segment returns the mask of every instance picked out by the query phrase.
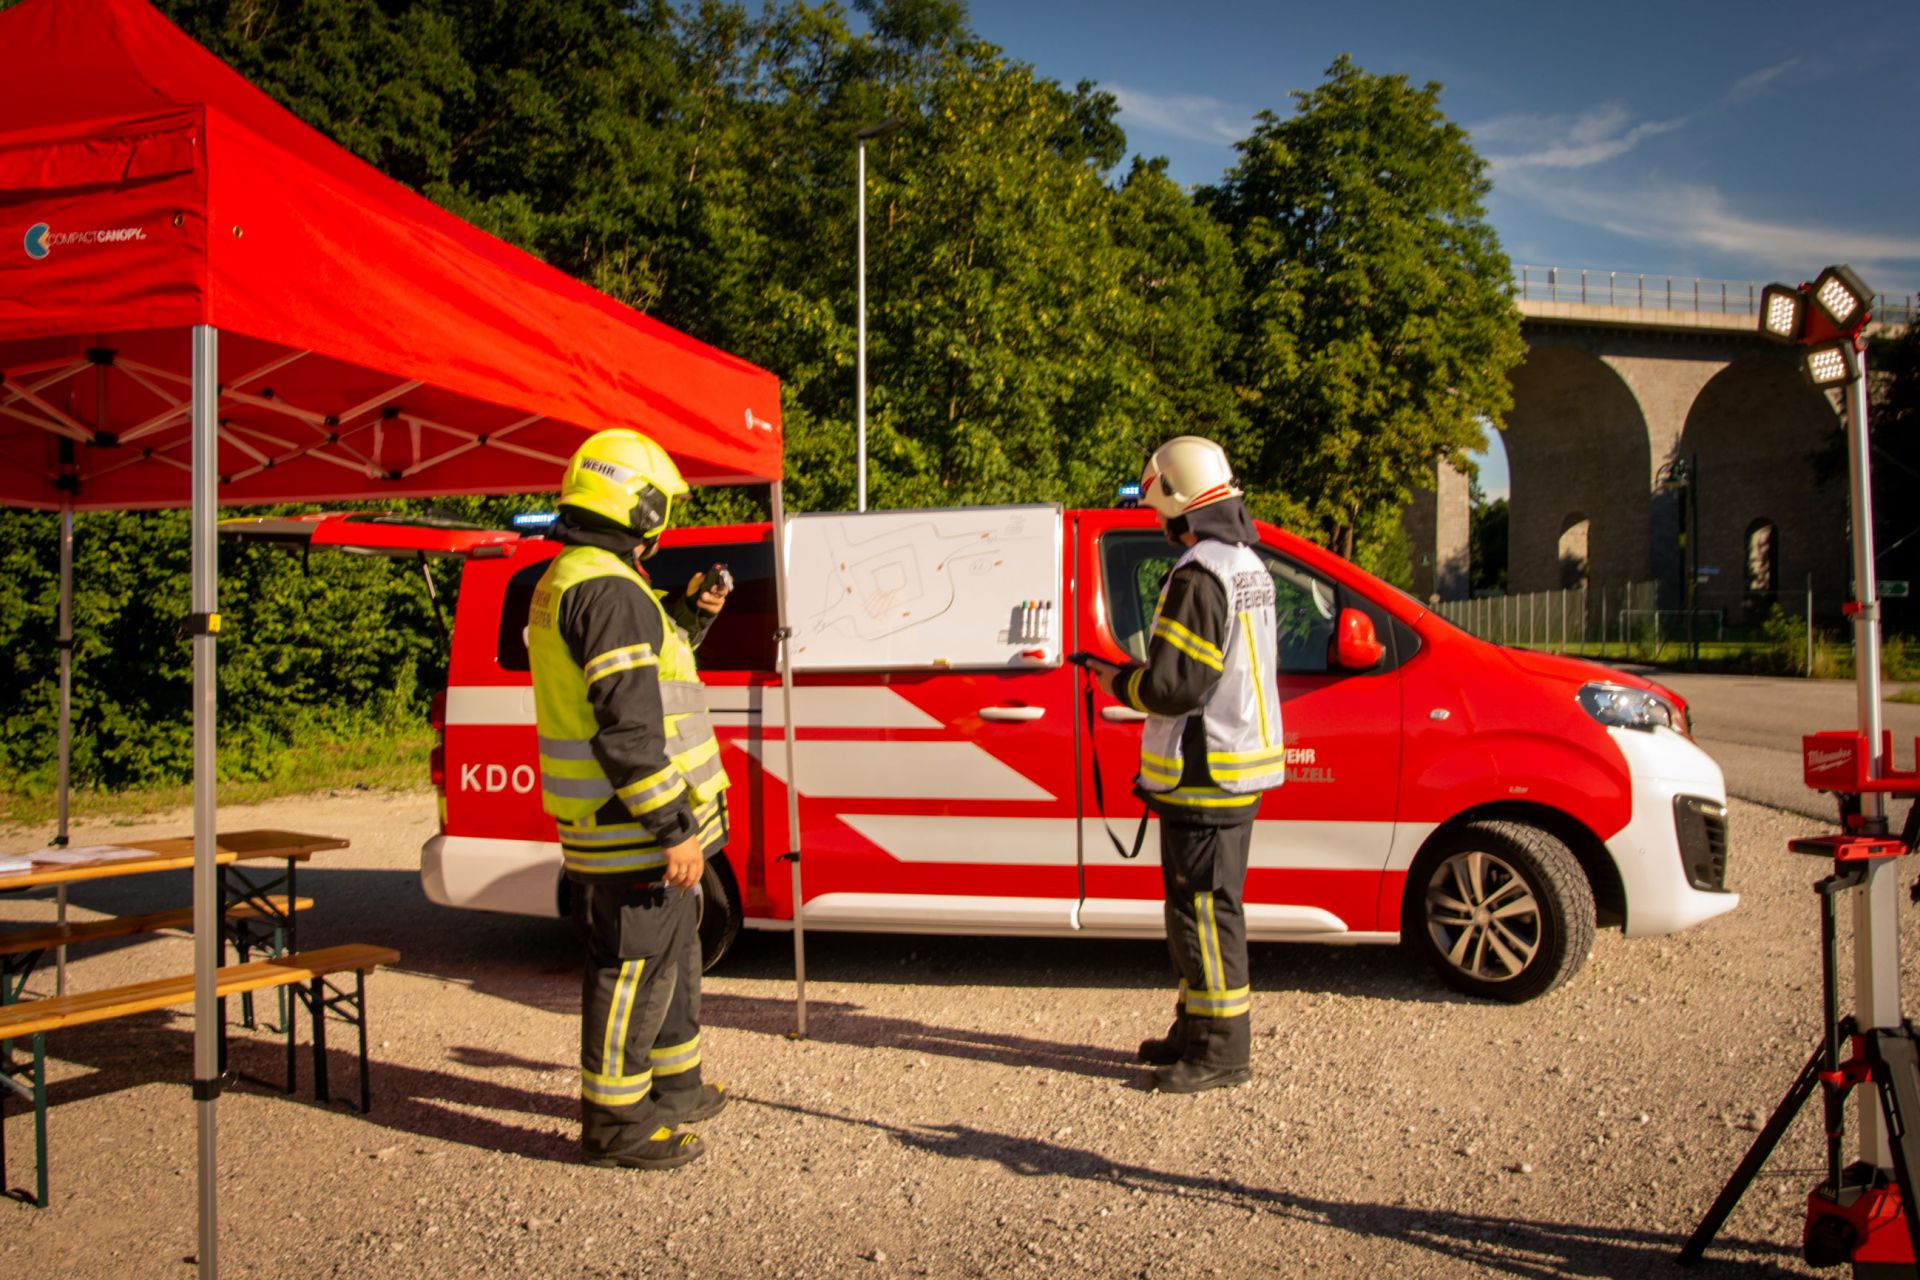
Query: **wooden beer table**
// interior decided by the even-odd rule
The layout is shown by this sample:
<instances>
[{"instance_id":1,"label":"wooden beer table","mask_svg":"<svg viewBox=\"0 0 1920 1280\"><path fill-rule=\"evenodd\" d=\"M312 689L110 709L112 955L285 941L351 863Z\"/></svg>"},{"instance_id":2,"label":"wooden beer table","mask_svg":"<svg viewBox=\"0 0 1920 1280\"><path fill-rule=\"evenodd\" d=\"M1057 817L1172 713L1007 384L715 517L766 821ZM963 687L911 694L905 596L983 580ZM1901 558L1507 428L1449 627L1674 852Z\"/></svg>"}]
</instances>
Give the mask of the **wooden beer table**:
<instances>
[{"instance_id":1,"label":"wooden beer table","mask_svg":"<svg viewBox=\"0 0 1920 1280\"><path fill-rule=\"evenodd\" d=\"M297 905L296 867L317 852L346 848L349 842L336 837L270 829L222 832L215 836L219 897L216 915L244 963L254 949L296 950L294 930ZM194 838L183 836L62 850L43 850L59 860L0 874L0 893L53 885L58 891L58 926L65 927L65 887L75 882L192 868L194 861ZM28 976L43 952L38 950L0 956L0 1000L11 1001L23 990ZM241 863L284 861L284 871L260 873L241 869ZM64 995L64 946L57 948L61 972L59 988ZM35 857L27 854L0 855L0 860ZM83 857L91 847L104 850L98 856Z\"/></svg>"}]
</instances>

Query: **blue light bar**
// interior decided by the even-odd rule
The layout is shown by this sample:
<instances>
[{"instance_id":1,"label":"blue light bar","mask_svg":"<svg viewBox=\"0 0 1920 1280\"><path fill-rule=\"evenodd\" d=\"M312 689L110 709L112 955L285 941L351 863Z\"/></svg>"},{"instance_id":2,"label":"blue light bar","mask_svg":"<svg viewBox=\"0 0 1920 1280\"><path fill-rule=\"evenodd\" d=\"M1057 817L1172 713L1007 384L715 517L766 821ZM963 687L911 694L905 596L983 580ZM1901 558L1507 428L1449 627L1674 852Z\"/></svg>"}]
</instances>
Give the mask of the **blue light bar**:
<instances>
[{"instance_id":1,"label":"blue light bar","mask_svg":"<svg viewBox=\"0 0 1920 1280\"><path fill-rule=\"evenodd\" d=\"M510 522L512 528L524 532L542 532L550 528L557 521L557 513L549 512L523 513L512 516Z\"/></svg>"},{"instance_id":2,"label":"blue light bar","mask_svg":"<svg viewBox=\"0 0 1920 1280\"><path fill-rule=\"evenodd\" d=\"M1122 508L1138 507L1142 497L1142 487L1138 481L1120 484L1117 491L1118 506Z\"/></svg>"}]
</instances>

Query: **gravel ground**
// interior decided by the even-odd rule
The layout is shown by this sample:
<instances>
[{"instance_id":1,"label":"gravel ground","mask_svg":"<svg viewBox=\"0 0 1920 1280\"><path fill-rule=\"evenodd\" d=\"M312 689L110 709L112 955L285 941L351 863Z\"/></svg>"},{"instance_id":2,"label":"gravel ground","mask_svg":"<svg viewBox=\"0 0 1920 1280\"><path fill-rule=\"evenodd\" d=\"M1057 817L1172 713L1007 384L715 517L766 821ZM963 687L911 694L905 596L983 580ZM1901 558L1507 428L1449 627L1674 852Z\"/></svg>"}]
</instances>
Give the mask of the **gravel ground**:
<instances>
[{"instance_id":1,"label":"gravel ground","mask_svg":"<svg viewBox=\"0 0 1920 1280\"><path fill-rule=\"evenodd\" d=\"M736 1102L706 1126L708 1157L668 1175L587 1169L575 1157L577 948L567 924L439 910L421 896L415 857L434 820L431 794L340 793L223 812L224 825L336 832L353 848L316 857L300 884L319 904L302 922L302 945L382 941L402 951L401 967L371 976L374 1108L368 1117L311 1101L306 1058L295 1097L242 1079L219 1104L221 1270L232 1277L594 1276L954 1276L1801 1275L1800 1203L1820 1164L1817 1106L1809 1106L1698 1272L1670 1261L1809 1051L1818 1023L1815 862L1783 853L1788 836L1821 829L1812 820L1736 803L1731 876L1747 899L1737 912L1677 937L1629 942L1608 931L1569 987L1518 1009L1462 1000L1385 947L1257 946L1253 1086L1182 1099L1148 1093L1131 1047L1162 1028L1171 998L1159 943L811 936L809 1039L794 1042L789 938L750 935L706 985L707 1078L729 1081ZM190 1016L162 1013L50 1036L52 1208L0 1202L0 1276L190 1278L196 1225ZM190 940L171 936L77 951L70 978L81 989L191 968ZM186 902L183 874L75 887L75 917ZM277 1040L237 1031L235 1065L270 1082L280 1067ZM144 825L77 829L76 843L181 832L184 812ZM9 1108L10 1185L26 1185L32 1123ZM47 921L49 900L0 899L0 921ZM335 1092L354 1077L335 1037ZM0 849L32 848L40 834L13 831ZM1903 908L1904 952L1916 955L1913 914Z\"/></svg>"}]
</instances>

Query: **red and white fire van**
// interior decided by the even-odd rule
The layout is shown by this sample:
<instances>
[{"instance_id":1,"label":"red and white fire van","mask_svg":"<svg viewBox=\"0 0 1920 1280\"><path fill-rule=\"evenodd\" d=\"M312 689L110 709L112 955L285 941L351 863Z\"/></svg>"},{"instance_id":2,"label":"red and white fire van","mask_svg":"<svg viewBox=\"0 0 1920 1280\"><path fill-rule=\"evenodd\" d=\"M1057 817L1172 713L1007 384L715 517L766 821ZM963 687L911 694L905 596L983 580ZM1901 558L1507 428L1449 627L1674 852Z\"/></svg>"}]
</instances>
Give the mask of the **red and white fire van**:
<instances>
[{"instance_id":1,"label":"red and white fire van","mask_svg":"<svg viewBox=\"0 0 1920 1280\"><path fill-rule=\"evenodd\" d=\"M1720 768L1689 739L1684 702L1659 686L1591 663L1498 647L1469 636L1398 591L1308 542L1263 525L1260 552L1273 572L1283 623L1278 655L1289 778L1260 808L1246 893L1249 937L1257 941L1404 942L1460 990L1515 1002L1544 993L1580 968L1597 924L1638 936L1671 933L1727 912L1725 788ZM671 588L718 561L730 566L737 589L698 655L732 785L730 846L707 875L702 936L711 961L743 927L791 928L787 787L797 778L807 928L951 934L1153 936L1162 931L1160 874L1151 833L1138 860L1122 860L1101 829L1101 807L1129 840L1142 807L1128 792L1138 753L1138 714L1100 695L1088 722L1079 671L1057 657L994 669L926 669L798 674L794 691L795 761L789 778L777 657L774 557L767 524L679 530L647 567ZM529 597L556 545L533 538L489 546L464 569L432 773L443 798L441 830L422 850L426 894L446 906L541 915L563 912L566 892L553 824L541 811L524 625ZM1117 660L1141 657L1158 584L1175 554L1143 510L1061 512L1060 642Z\"/></svg>"}]
</instances>

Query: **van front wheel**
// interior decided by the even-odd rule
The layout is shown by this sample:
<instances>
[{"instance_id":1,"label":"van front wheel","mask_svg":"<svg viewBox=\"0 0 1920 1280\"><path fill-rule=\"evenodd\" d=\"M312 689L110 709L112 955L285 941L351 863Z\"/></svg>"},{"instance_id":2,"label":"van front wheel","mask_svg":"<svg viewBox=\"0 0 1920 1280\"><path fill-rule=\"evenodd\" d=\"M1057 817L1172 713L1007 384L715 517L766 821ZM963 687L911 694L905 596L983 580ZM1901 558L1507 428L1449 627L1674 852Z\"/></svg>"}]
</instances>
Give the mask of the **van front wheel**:
<instances>
[{"instance_id":1,"label":"van front wheel","mask_svg":"<svg viewBox=\"0 0 1920 1280\"><path fill-rule=\"evenodd\" d=\"M1439 833L1415 862L1405 887L1402 936L1409 948L1424 957L1444 981L1468 995L1514 1003L1531 1000L1561 985L1578 971L1592 948L1596 917L1592 890L1570 848L1557 837L1539 828L1513 821L1475 821Z\"/></svg>"}]
</instances>

